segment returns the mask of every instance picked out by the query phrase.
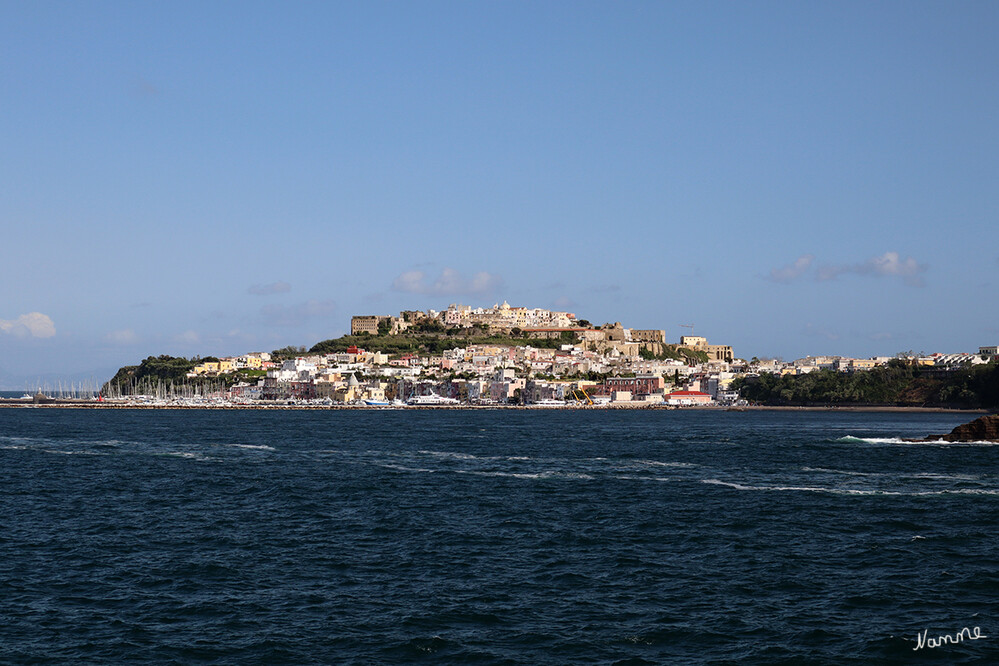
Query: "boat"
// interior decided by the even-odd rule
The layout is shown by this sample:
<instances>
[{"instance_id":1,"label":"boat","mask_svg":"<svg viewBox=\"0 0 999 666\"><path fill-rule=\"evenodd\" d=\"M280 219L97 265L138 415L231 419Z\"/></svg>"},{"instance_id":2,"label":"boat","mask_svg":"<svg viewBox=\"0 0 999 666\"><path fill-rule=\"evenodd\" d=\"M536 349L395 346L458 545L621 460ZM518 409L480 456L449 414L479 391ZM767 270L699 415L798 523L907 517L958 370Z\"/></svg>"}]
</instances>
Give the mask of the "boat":
<instances>
[{"instance_id":1,"label":"boat","mask_svg":"<svg viewBox=\"0 0 999 666\"><path fill-rule=\"evenodd\" d=\"M407 405L414 406L456 405L461 403L459 400L442 396L432 393L427 395L411 396L407 402Z\"/></svg>"},{"instance_id":2,"label":"boat","mask_svg":"<svg viewBox=\"0 0 999 666\"><path fill-rule=\"evenodd\" d=\"M562 407L566 406L566 402L564 400L552 399L543 399L529 404L528 406L533 407Z\"/></svg>"},{"instance_id":3,"label":"boat","mask_svg":"<svg viewBox=\"0 0 999 666\"><path fill-rule=\"evenodd\" d=\"M392 403L388 401L383 401L370 399L366 399L362 402L368 406L391 406Z\"/></svg>"}]
</instances>

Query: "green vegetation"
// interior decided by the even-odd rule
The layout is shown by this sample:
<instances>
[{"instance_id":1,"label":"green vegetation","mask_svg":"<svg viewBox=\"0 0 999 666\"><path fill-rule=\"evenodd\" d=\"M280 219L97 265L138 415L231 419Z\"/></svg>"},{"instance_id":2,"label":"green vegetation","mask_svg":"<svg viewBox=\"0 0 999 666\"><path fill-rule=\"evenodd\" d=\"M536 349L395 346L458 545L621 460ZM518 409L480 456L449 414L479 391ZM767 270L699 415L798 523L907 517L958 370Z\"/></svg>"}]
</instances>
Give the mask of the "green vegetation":
<instances>
[{"instance_id":1,"label":"green vegetation","mask_svg":"<svg viewBox=\"0 0 999 666\"><path fill-rule=\"evenodd\" d=\"M382 336L346 335L339 338L326 340L318 343L307 351L314 354L342 353L352 346L357 346L369 351L377 351L391 355L416 354L420 353L439 354L446 350L469 345L497 345L532 346L536 348L556 349L567 341L561 339L551 340L516 338L498 334L471 336L458 336L434 334L407 334ZM295 352L299 355L304 352Z\"/></svg>"},{"instance_id":2,"label":"green vegetation","mask_svg":"<svg viewBox=\"0 0 999 666\"><path fill-rule=\"evenodd\" d=\"M146 358L137 366L125 366L119 369L115 376L102 387L101 392L106 395L110 393L138 394L150 392L153 387L157 387L165 383L194 383L186 377L187 373L202 360L197 358L191 359L161 355L157 357L151 356Z\"/></svg>"},{"instance_id":3,"label":"green vegetation","mask_svg":"<svg viewBox=\"0 0 999 666\"><path fill-rule=\"evenodd\" d=\"M802 375L779 376L770 374L739 378L732 384L746 400L768 405L868 405L927 406L999 409L999 362L944 372L927 369L896 358L884 366L867 371L847 373L830 370L821 370Z\"/></svg>"},{"instance_id":4,"label":"green vegetation","mask_svg":"<svg viewBox=\"0 0 999 666\"><path fill-rule=\"evenodd\" d=\"M165 390L173 392L184 386L191 389L211 387L213 389L226 388L240 382L254 383L266 375L266 370L242 369L232 373L216 376L187 377L187 373L201 363L219 361L214 357L195 358L191 359L162 355L148 357L136 366L125 366L119 369L115 376L104 385L101 390L104 395L115 394L150 394Z\"/></svg>"},{"instance_id":5,"label":"green vegetation","mask_svg":"<svg viewBox=\"0 0 999 666\"><path fill-rule=\"evenodd\" d=\"M174 357L167 355L162 355L157 357L151 356L146 358L137 366L125 366L119 369L115 376L105 386L117 384L123 385L144 380L182 381L186 379L186 375L201 359L191 360L181 357Z\"/></svg>"},{"instance_id":6,"label":"green vegetation","mask_svg":"<svg viewBox=\"0 0 999 666\"><path fill-rule=\"evenodd\" d=\"M280 349L275 350L271 352L271 360L277 363L279 363L284 360L293 359L309 352L305 346L287 346Z\"/></svg>"},{"instance_id":7,"label":"green vegetation","mask_svg":"<svg viewBox=\"0 0 999 666\"><path fill-rule=\"evenodd\" d=\"M662 353L656 354L645 346L640 347L639 351L639 355L642 359L649 360L676 360L681 361L689 365L694 365L700 363L705 363L709 360L707 352L674 345L664 345Z\"/></svg>"}]
</instances>

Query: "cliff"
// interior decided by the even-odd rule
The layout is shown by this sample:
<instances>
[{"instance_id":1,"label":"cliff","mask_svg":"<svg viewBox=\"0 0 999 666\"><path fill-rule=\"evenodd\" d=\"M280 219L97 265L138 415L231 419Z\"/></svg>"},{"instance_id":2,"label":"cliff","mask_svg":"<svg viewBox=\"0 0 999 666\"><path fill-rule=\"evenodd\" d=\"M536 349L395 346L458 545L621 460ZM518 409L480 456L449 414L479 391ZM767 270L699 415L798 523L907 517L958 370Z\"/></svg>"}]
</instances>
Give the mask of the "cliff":
<instances>
[{"instance_id":1,"label":"cliff","mask_svg":"<svg viewBox=\"0 0 999 666\"><path fill-rule=\"evenodd\" d=\"M988 415L979 418L969 423L954 428L950 434L928 437L927 440L942 440L950 442L974 442L987 441L999 443L999 415Z\"/></svg>"}]
</instances>

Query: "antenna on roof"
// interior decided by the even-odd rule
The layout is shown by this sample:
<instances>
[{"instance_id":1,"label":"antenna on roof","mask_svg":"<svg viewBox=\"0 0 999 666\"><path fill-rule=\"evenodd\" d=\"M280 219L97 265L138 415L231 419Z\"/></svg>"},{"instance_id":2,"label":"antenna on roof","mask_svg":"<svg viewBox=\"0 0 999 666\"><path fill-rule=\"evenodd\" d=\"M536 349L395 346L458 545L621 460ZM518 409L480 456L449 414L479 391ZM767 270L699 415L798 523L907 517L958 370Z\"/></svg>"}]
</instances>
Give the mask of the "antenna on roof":
<instances>
[{"instance_id":1,"label":"antenna on roof","mask_svg":"<svg viewBox=\"0 0 999 666\"><path fill-rule=\"evenodd\" d=\"M689 329L689 333L692 335L694 327L694 324L681 324L678 326Z\"/></svg>"}]
</instances>

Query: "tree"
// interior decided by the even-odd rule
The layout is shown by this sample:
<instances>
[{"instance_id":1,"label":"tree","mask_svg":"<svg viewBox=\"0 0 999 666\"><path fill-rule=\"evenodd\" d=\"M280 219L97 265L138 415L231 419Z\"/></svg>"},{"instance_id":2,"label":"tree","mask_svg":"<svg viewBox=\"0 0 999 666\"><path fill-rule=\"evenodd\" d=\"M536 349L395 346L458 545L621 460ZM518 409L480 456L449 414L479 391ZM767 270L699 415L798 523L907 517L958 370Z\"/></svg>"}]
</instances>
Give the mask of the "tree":
<instances>
[{"instance_id":1,"label":"tree","mask_svg":"<svg viewBox=\"0 0 999 666\"><path fill-rule=\"evenodd\" d=\"M391 330L392 325L390 319L379 319L377 327L378 335L385 336L389 334Z\"/></svg>"}]
</instances>

